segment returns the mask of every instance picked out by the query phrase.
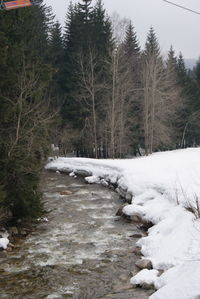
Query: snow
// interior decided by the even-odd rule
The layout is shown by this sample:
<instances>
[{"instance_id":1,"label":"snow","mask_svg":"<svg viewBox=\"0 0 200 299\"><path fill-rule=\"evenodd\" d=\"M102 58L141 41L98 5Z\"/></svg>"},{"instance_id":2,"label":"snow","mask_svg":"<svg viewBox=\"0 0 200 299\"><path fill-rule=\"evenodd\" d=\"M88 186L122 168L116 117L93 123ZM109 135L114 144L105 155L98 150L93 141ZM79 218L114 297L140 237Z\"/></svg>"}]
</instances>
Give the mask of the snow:
<instances>
[{"instance_id":1,"label":"snow","mask_svg":"<svg viewBox=\"0 0 200 299\"><path fill-rule=\"evenodd\" d=\"M193 214L185 211L182 207L178 206L169 211L169 215L166 215L166 217L156 225L149 229L149 235L145 238L140 239L137 243L141 248L141 251L144 256L151 260L154 268L159 269L166 270L174 266L181 264L186 260L193 258L192 248L196 251L195 254L200 257L200 247L199 248L196 246L200 246L200 238L198 236L198 232L195 219ZM193 242L197 240L197 244Z\"/></svg>"},{"instance_id":2,"label":"snow","mask_svg":"<svg viewBox=\"0 0 200 299\"><path fill-rule=\"evenodd\" d=\"M200 289L198 281L200 274L200 220L185 207L198 207L197 201L200 197L200 148L193 148L188 149L156 153L148 157L143 157L135 159L119 160L98 160L79 158L59 158L47 164L46 168L51 169L76 173L77 170L84 170L91 174L86 178L89 183L107 183L117 184L120 193L120 188L126 193L133 194L132 204L124 207L123 212L128 215L135 215L139 216L146 221L151 221L154 225L148 231L148 236L140 239L136 244L141 247L141 251L145 258L151 260L153 266L153 270L139 272L131 281L139 279L144 283L151 279L158 290L149 298L154 299L185 299L200 298ZM163 270L164 274L157 278L156 272L151 271Z\"/></svg>"},{"instance_id":3,"label":"snow","mask_svg":"<svg viewBox=\"0 0 200 299\"><path fill-rule=\"evenodd\" d=\"M85 180L89 183L91 184L96 183L100 183L100 180L98 176L88 176L90 177L85 177Z\"/></svg>"},{"instance_id":4,"label":"snow","mask_svg":"<svg viewBox=\"0 0 200 299\"><path fill-rule=\"evenodd\" d=\"M158 277L159 271L155 270L142 269L138 274L131 278L130 283L136 285L143 285L144 283L152 285L154 284Z\"/></svg>"},{"instance_id":5,"label":"snow","mask_svg":"<svg viewBox=\"0 0 200 299\"><path fill-rule=\"evenodd\" d=\"M6 249L8 244L9 244L9 242L8 238L4 237L5 238L0 238L0 248Z\"/></svg>"},{"instance_id":6,"label":"snow","mask_svg":"<svg viewBox=\"0 0 200 299\"><path fill-rule=\"evenodd\" d=\"M71 177L75 177L75 173L74 172L70 172L69 175Z\"/></svg>"},{"instance_id":7,"label":"snow","mask_svg":"<svg viewBox=\"0 0 200 299\"><path fill-rule=\"evenodd\" d=\"M175 267L169 270L160 277L155 283L155 285L159 290L149 298L153 299L166 299L164 298L177 299L179 298L184 299L200 299L200 285L199 281L200 273L200 261L194 261L192 262L187 262L180 266Z\"/></svg>"},{"instance_id":8,"label":"snow","mask_svg":"<svg viewBox=\"0 0 200 299\"><path fill-rule=\"evenodd\" d=\"M54 151L55 153L55 151L59 151L59 147L53 144L51 144L51 148L53 152Z\"/></svg>"}]
</instances>

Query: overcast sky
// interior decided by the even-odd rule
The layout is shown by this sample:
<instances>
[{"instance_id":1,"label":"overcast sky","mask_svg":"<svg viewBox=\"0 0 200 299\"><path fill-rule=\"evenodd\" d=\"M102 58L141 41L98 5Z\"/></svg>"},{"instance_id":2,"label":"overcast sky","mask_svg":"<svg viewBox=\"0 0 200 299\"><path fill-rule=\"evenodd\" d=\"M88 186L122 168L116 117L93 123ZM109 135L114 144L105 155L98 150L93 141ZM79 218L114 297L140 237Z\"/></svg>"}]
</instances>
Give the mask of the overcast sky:
<instances>
[{"instance_id":1,"label":"overcast sky","mask_svg":"<svg viewBox=\"0 0 200 299\"><path fill-rule=\"evenodd\" d=\"M121 17L126 17L131 19L137 33L137 35L141 45L143 46L150 26L153 26L156 32L163 54L166 54L171 44L172 44L177 54L181 51L185 58L198 58L200 55L200 15L191 13L169 4L161 0L104 0L104 6L110 16L115 11L119 13ZM57 19L63 26L65 17L70 0L44 0L46 4L52 6ZM178 4L200 12L200 0L170 0Z\"/></svg>"}]
</instances>

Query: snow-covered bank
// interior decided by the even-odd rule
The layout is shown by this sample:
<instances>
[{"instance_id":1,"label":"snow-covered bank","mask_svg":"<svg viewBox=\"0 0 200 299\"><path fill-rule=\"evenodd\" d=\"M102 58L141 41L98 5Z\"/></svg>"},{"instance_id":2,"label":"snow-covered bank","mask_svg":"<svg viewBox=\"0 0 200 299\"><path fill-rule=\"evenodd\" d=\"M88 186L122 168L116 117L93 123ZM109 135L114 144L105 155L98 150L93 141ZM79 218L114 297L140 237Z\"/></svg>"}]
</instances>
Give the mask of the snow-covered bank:
<instances>
[{"instance_id":1,"label":"snow-covered bank","mask_svg":"<svg viewBox=\"0 0 200 299\"><path fill-rule=\"evenodd\" d=\"M49 169L75 173L80 172L88 173L90 177L85 178L88 182L92 183L96 182L106 184L108 182L117 185L128 194L133 194L132 205L127 205L124 209L124 213L128 215L137 215L148 221L153 222L154 226L148 230L148 236L139 240L138 243L145 258L151 260L154 269L166 271L161 276L156 279L154 271L147 274L146 271L141 272L139 278L141 283L149 281L152 273L152 279L158 291L149 298L154 299L186 299L197 298L200 294L200 285L198 282L200 271L200 226L199 221L194 214L188 211L186 207L198 209L197 199L200 198L200 148L195 148L154 154L149 157L144 157L136 159L124 160L98 160L78 158L60 158L47 164L46 168Z\"/></svg>"},{"instance_id":2,"label":"snow-covered bank","mask_svg":"<svg viewBox=\"0 0 200 299\"><path fill-rule=\"evenodd\" d=\"M9 241L7 237L2 237L4 238L0 238L0 248L5 249L7 249L7 247L9 243Z\"/></svg>"}]
</instances>

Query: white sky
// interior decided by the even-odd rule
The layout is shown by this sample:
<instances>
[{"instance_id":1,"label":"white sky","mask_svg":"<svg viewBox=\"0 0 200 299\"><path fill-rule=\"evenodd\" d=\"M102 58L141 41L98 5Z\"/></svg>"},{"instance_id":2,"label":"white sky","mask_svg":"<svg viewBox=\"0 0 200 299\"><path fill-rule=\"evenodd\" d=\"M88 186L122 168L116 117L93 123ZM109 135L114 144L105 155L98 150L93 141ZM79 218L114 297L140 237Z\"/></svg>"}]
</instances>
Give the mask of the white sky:
<instances>
[{"instance_id":1,"label":"white sky","mask_svg":"<svg viewBox=\"0 0 200 299\"><path fill-rule=\"evenodd\" d=\"M155 30L160 43L161 48L164 54L167 52L171 44L172 44L177 54L181 51L185 58L198 58L200 55L200 15L197 15L168 4L161 0L104 0L104 6L110 16L110 14L115 11L119 13L121 17L126 17L131 19L141 45L144 45L147 33L150 27L153 26ZM64 24L64 20L70 0L44 0L45 4L52 6L56 17L63 26ZM181 5L200 12L200 0L171 0L171 1ZM95 0L93 0L94 4Z\"/></svg>"}]
</instances>

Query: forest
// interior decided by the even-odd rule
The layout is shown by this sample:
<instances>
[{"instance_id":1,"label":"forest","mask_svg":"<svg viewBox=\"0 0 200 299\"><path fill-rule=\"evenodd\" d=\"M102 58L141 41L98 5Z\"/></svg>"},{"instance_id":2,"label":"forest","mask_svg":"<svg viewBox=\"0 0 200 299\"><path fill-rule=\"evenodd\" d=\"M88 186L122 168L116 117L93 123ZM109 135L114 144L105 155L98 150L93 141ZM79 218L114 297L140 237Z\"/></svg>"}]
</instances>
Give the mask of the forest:
<instances>
[{"instance_id":1,"label":"forest","mask_svg":"<svg viewBox=\"0 0 200 299\"><path fill-rule=\"evenodd\" d=\"M103 158L117 159L149 154L159 151L199 146L200 140L200 60L192 70L187 70L182 53L176 56L172 45L165 58L162 54L154 28L149 28L144 49L141 48L137 34L134 28L134 20L127 20L120 16L108 16L102 1L82 0L75 4L71 3L66 9L66 18L64 28L55 19L51 7L46 6L42 0L34 0L31 7L9 11L0 11L0 132L0 222L3 223L9 219L31 219L40 216L44 211L39 190L40 172L50 152L50 145L55 144L60 148L60 155L66 156L69 152L78 157Z\"/></svg>"}]
</instances>

